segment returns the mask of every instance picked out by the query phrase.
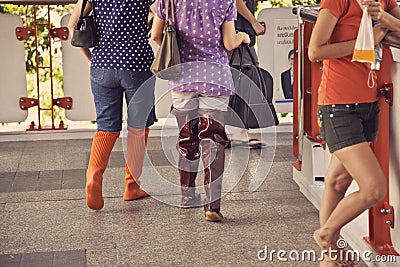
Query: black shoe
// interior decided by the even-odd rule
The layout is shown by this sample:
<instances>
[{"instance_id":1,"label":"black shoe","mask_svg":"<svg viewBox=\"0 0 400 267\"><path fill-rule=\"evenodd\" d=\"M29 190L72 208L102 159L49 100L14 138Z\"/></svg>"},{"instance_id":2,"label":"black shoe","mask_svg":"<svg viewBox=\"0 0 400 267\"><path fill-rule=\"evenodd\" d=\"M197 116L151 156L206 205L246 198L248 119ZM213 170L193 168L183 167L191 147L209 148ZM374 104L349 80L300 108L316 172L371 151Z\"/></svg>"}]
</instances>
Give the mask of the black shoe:
<instances>
[{"instance_id":1,"label":"black shoe","mask_svg":"<svg viewBox=\"0 0 400 267\"><path fill-rule=\"evenodd\" d=\"M203 204L201 200L201 198L200 194L196 193L192 196L182 196L182 200L181 203L180 208L184 209L195 208L201 207Z\"/></svg>"}]
</instances>

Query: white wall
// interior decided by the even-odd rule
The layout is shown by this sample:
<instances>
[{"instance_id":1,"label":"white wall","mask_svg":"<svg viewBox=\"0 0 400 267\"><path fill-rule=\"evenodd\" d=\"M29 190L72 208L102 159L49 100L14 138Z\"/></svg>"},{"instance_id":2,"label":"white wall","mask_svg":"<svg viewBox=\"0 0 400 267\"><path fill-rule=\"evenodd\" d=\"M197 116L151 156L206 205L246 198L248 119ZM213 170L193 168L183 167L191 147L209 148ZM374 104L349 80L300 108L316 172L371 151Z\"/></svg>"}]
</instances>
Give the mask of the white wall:
<instances>
[{"instance_id":1,"label":"white wall","mask_svg":"<svg viewBox=\"0 0 400 267\"><path fill-rule=\"evenodd\" d=\"M26 69L25 66L25 56L24 41L19 41L16 36L16 27L22 27L23 25L21 18L19 16L10 14L0 14L0 34L1 38L0 61L0 123L5 122L21 122L26 120L28 114L27 110L21 110L19 106L19 97L27 97Z\"/></svg>"}]
</instances>

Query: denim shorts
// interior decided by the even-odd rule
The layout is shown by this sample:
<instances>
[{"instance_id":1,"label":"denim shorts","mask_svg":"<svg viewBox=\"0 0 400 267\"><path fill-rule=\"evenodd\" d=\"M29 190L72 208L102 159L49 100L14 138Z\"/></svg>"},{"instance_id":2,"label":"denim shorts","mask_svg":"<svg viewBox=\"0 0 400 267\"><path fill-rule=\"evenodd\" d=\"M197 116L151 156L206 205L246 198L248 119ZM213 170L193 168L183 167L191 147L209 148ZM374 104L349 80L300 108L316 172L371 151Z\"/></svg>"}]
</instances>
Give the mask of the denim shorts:
<instances>
[{"instance_id":1,"label":"denim shorts","mask_svg":"<svg viewBox=\"0 0 400 267\"><path fill-rule=\"evenodd\" d=\"M97 117L96 121L98 130L108 132L118 132L122 130L123 102L123 96L125 92L125 98L128 109L128 125L134 128L145 128L151 126L154 122L155 118L154 109L154 94L155 76L149 71L134 71L111 69L91 68L90 73L91 87L95 104Z\"/></svg>"},{"instance_id":2,"label":"denim shorts","mask_svg":"<svg viewBox=\"0 0 400 267\"><path fill-rule=\"evenodd\" d=\"M372 103L344 104L329 105L323 106L318 106L318 124L320 128L320 135L326 142L330 152L332 153L340 149L364 142L372 142L376 140L376 136L379 124L379 106L377 101Z\"/></svg>"}]
</instances>

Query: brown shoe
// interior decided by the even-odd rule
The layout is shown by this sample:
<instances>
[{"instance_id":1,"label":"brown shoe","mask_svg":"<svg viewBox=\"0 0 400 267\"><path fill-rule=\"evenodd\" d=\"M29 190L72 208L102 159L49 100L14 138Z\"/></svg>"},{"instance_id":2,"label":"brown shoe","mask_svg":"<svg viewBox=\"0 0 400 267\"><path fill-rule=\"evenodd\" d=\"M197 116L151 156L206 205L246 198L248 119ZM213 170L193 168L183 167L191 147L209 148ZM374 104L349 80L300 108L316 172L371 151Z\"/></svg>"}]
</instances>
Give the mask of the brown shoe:
<instances>
[{"instance_id":1,"label":"brown shoe","mask_svg":"<svg viewBox=\"0 0 400 267\"><path fill-rule=\"evenodd\" d=\"M223 220L223 216L220 212L210 211L206 211L205 214L205 218L207 221L214 222L219 222Z\"/></svg>"}]
</instances>

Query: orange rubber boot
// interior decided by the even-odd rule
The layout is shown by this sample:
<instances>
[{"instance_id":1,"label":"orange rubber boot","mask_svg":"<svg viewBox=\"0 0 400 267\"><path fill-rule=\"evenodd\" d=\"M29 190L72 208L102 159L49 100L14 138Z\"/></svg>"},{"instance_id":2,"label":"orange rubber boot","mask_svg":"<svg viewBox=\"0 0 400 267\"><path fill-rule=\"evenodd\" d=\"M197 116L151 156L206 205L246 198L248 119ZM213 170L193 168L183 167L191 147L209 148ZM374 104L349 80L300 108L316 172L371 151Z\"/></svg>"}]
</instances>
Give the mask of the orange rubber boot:
<instances>
[{"instance_id":1,"label":"orange rubber boot","mask_svg":"<svg viewBox=\"0 0 400 267\"><path fill-rule=\"evenodd\" d=\"M144 159L144 155L147 143L149 133L149 129L147 127L144 131L143 129L132 128L128 126L127 145L127 162L125 166L126 175L125 180L126 188L123 197L124 201L130 201L150 196L148 192L140 188L139 179L142 172L142 168Z\"/></svg>"},{"instance_id":2,"label":"orange rubber boot","mask_svg":"<svg viewBox=\"0 0 400 267\"><path fill-rule=\"evenodd\" d=\"M89 163L86 176L86 200L87 206L91 209L95 210L99 210L103 208L104 204L104 200L102 194L102 186L103 174L107 166L110 155L114 145L120 133L116 132L111 133L107 132L97 131L93 138L90 157Z\"/></svg>"}]
</instances>

